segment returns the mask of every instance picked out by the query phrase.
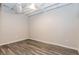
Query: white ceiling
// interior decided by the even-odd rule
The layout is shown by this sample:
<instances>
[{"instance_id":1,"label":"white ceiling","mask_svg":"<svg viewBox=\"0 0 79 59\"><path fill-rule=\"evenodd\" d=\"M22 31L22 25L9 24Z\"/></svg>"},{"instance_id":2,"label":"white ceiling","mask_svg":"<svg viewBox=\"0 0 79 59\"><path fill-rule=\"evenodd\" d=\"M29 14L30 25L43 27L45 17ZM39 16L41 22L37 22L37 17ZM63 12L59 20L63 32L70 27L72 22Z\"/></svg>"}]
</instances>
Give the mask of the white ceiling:
<instances>
[{"instance_id":1,"label":"white ceiling","mask_svg":"<svg viewBox=\"0 0 79 59\"><path fill-rule=\"evenodd\" d=\"M31 3L21 3L22 11L20 13L20 9L16 6L20 5L17 3L2 3L2 6L3 10L7 11L6 10L8 11L6 12L13 12L18 14L21 13L19 14L24 14L30 16L35 14L44 12L58 7L65 5L67 5L67 3L35 3L35 4L37 8L37 10L33 10L29 8L28 8L30 4L31 6Z\"/></svg>"}]
</instances>

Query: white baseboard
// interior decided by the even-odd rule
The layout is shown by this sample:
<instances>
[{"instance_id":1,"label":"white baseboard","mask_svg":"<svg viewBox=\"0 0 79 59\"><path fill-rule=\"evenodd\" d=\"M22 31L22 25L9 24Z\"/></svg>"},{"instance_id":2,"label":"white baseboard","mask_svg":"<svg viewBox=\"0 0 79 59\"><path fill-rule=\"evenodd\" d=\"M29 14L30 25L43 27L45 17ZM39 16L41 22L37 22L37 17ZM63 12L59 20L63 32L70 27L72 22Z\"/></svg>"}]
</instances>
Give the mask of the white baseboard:
<instances>
[{"instance_id":1,"label":"white baseboard","mask_svg":"<svg viewBox=\"0 0 79 59\"><path fill-rule=\"evenodd\" d=\"M58 46L65 47L71 49L73 49L79 51L78 48L76 48L64 45L58 43L54 43L45 41L35 39L37 40L35 41L45 42L43 43L53 44ZM33 40L35 40L34 38Z\"/></svg>"},{"instance_id":2,"label":"white baseboard","mask_svg":"<svg viewBox=\"0 0 79 59\"><path fill-rule=\"evenodd\" d=\"M42 42L50 44L53 44L59 46L65 47L71 49L77 50L79 53L79 49L67 46L61 44L49 42L40 40L30 38L30 39ZM4 45L16 42L28 39L26 38L27 39L23 38L25 39L21 39L14 41L7 42L5 43L1 43L0 46L3 45Z\"/></svg>"},{"instance_id":3,"label":"white baseboard","mask_svg":"<svg viewBox=\"0 0 79 59\"><path fill-rule=\"evenodd\" d=\"M78 52L79 54L79 50L78 48Z\"/></svg>"},{"instance_id":4,"label":"white baseboard","mask_svg":"<svg viewBox=\"0 0 79 59\"><path fill-rule=\"evenodd\" d=\"M0 43L0 46L12 43L24 40L28 39L26 38L27 39L23 38L25 39L20 39L15 41L11 41L2 43Z\"/></svg>"},{"instance_id":5,"label":"white baseboard","mask_svg":"<svg viewBox=\"0 0 79 59\"><path fill-rule=\"evenodd\" d=\"M79 49L68 46L56 43L51 43L53 44L64 47L71 49L77 50L78 52L78 50Z\"/></svg>"}]
</instances>

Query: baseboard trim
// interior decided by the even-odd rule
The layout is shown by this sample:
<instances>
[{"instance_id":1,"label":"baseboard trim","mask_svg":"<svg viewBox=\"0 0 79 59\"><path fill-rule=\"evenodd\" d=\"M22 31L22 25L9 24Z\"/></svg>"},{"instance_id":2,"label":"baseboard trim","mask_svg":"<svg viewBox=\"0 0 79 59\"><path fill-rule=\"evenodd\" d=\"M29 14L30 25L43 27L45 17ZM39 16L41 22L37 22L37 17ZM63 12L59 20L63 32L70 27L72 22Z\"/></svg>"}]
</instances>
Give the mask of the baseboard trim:
<instances>
[{"instance_id":1,"label":"baseboard trim","mask_svg":"<svg viewBox=\"0 0 79 59\"><path fill-rule=\"evenodd\" d=\"M71 47L60 44L56 43L48 42L40 40L35 39L37 40L35 41L38 41L49 44L53 44L59 46L71 49L73 49L79 52L79 50L76 48ZM11 41L6 43L1 43L0 46L13 43L18 42L24 40L29 40L27 38L25 39L20 39L15 41ZM32 40L36 40L31 38L30 38Z\"/></svg>"},{"instance_id":2,"label":"baseboard trim","mask_svg":"<svg viewBox=\"0 0 79 59\"><path fill-rule=\"evenodd\" d=\"M51 44L63 47L75 50L79 52L79 50L77 48L69 47L71 46L66 46L61 44L49 42L38 40L35 41L39 41L44 43ZM35 39L30 38L33 40L35 40Z\"/></svg>"},{"instance_id":3,"label":"baseboard trim","mask_svg":"<svg viewBox=\"0 0 79 59\"><path fill-rule=\"evenodd\" d=\"M21 39L14 41L7 42L3 43L0 44L0 46L13 43L18 42L24 40L28 39L27 38L25 39Z\"/></svg>"},{"instance_id":4,"label":"baseboard trim","mask_svg":"<svg viewBox=\"0 0 79 59\"><path fill-rule=\"evenodd\" d=\"M79 50L78 48L78 52L79 54Z\"/></svg>"}]
</instances>

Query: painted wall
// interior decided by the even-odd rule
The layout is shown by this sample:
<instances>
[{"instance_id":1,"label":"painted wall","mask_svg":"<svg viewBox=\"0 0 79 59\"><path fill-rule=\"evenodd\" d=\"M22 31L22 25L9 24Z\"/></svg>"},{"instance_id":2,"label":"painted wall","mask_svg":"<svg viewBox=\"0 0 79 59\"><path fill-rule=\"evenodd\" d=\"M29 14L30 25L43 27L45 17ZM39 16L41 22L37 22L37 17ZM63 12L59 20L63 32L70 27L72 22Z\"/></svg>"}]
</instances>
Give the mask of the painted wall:
<instances>
[{"instance_id":1,"label":"painted wall","mask_svg":"<svg viewBox=\"0 0 79 59\"><path fill-rule=\"evenodd\" d=\"M1 31L1 12L0 13L0 33ZM1 38L1 32L0 34L0 40ZM0 6L0 11L1 11L1 7Z\"/></svg>"},{"instance_id":2,"label":"painted wall","mask_svg":"<svg viewBox=\"0 0 79 59\"><path fill-rule=\"evenodd\" d=\"M5 11L6 12L0 11L0 45L3 44L7 43L14 42L25 39L31 38L35 40L42 41L48 43L55 44L68 47L70 48L70 47L75 49L79 49L79 15L78 17L79 13L79 4L74 4L67 6L53 10L49 12L45 12L45 13L33 16L28 18L27 16L21 14L17 14L9 13L10 12L9 10L5 10L5 8L3 8Z\"/></svg>"},{"instance_id":3,"label":"painted wall","mask_svg":"<svg viewBox=\"0 0 79 59\"><path fill-rule=\"evenodd\" d=\"M0 16L0 45L4 44L18 41L26 39L28 39L28 22L27 24L28 20L27 16L21 14L17 14L9 13L8 11L8 13L5 11L1 11Z\"/></svg>"},{"instance_id":4,"label":"painted wall","mask_svg":"<svg viewBox=\"0 0 79 59\"><path fill-rule=\"evenodd\" d=\"M45 12L45 13L33 16L29 18L30 33L30 38L32 38L32 39L40 41L49 43L54 44L55 44L71 48L76 49L78 49L79 41L79 29L78 31L79 27L79 22L77 21L79 21L78 17L79 13L78 9L79 11L78 5L79 7L79 4L73 4L66 6L56 9L53 10L49 12Z\"/></svg>"}]
</instances>

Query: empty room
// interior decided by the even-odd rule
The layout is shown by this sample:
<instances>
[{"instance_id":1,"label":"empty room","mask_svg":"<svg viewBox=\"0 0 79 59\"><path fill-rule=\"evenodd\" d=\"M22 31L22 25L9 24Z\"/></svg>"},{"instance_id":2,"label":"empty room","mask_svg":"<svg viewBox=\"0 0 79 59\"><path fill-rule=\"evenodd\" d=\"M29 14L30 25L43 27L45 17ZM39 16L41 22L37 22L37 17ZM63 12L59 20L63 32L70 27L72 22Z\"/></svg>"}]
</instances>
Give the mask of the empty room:
<instances>
[{"instance_id":1,"label":"empty room","mask_svg":"<svg viewBox=\"0 0 79 59\"><path fill-rule=\"evenodd\" d=\"M79 3L0 3L0 55L79 55Z\"/></svg>"}]
</instances>

